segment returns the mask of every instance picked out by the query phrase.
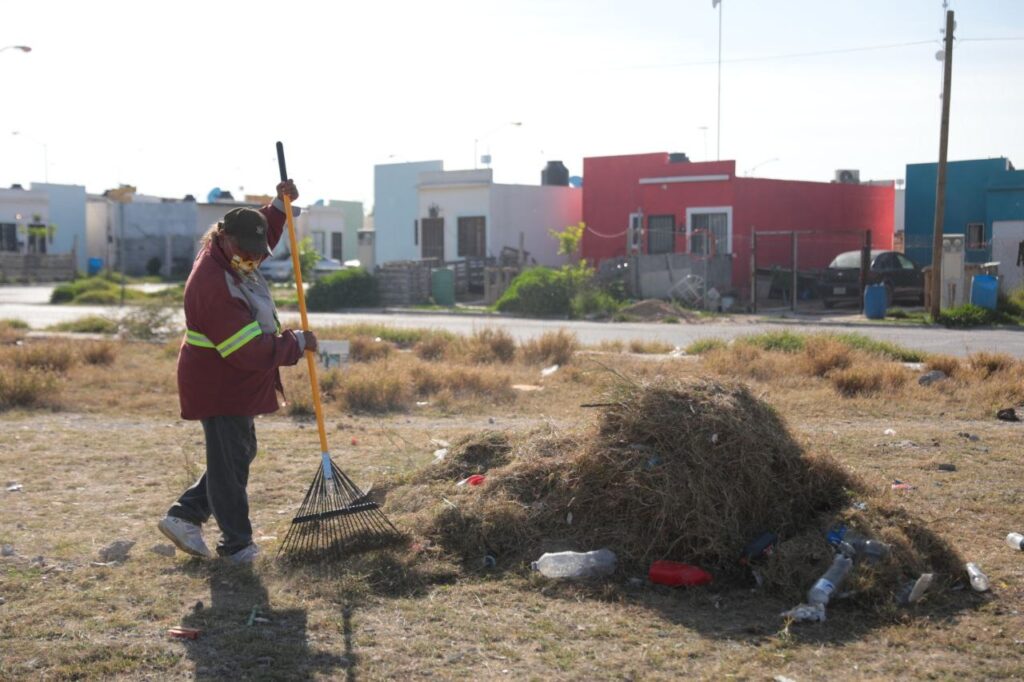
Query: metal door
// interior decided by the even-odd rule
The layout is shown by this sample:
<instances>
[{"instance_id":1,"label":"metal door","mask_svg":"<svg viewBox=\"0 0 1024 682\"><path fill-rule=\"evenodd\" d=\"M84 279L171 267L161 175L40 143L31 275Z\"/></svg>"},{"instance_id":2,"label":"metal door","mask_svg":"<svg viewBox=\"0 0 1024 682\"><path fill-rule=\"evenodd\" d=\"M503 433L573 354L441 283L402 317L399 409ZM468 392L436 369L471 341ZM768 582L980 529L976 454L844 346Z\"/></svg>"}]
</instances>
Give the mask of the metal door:
<instances>
[{"instance_id":1,"label":"metal door","mask_svg":"<svg viewBox=\"0 0 1024 682\"><path fill-rule=\"evenodd\" d=\"M1024 262L1018 262L1024 240L1024 221L994 221L993 226L992 249L992 261L999 261L1000 288L1003 293L1009 293L1024 286Z\"/></svg>"}]
</instances>

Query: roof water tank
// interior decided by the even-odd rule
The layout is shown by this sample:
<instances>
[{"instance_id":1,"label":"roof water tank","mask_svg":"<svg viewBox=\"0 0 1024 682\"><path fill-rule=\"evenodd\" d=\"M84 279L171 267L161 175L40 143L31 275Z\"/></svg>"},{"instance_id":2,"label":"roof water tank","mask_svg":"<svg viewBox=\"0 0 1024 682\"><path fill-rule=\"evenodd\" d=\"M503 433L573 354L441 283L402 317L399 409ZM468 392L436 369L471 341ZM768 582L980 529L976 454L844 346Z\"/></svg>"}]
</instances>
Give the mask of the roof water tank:
<instances>
[{"instance_id":1,"label":"roof water tank","mask_svg":"<svg viewBox=\"0 0 1024 682\"><path fill-rule=\"evenodd\" d=\"M569 186L569 171L561 161L549 161L546 166L542 171L541 185L565 186Z\"/></svg>"},{"instance_id":2,"label":"roof water tank","mask_svg":"<svg viewBox=\"0 0 1024 682\"><path fill-rule=\"evenodd\" d=\"M675 153L669 153L669 163L681 163L690 162L690 161L686 153L677 152Z\"/></svg>"}]
</instances>

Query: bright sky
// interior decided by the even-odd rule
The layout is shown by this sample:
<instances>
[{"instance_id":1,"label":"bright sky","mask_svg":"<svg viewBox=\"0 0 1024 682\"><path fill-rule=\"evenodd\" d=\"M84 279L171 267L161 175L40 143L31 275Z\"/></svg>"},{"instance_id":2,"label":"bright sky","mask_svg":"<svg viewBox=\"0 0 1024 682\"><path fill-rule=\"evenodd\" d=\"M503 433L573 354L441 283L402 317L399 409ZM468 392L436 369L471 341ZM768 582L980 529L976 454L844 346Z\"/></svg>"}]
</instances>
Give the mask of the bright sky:
<instances>
[{"instance_id":1,"label":"bright sky","mask_svg":"<svg viewBox=\"0 0 1024 682\"><path fill-rule=\"evenodd\" d=\"M93 193L127 182L148 195L205 197L212 187L251 193L271 192L278 176L273 143L282 139L304 204L320 198L373 201L373 164L442 158L447 169L473 168L474 140L480 154L491 152L496 181L535 184L547 159L563 160L573 175L581 174L583 157L680 150L695 160L716 158L719 10L708 0L377 0L372 2L227 0L163 2L0 0L0 45L29 45L33 52L0 51L4 104L0 109L0 187L43 181L47 168L50 182L82 184ZM905 164L937 160L939 142L942 0L722 0L721 159L735 159L740 175L828 181L839 168L860 169L862 179L903 178ZM1024 5L1018 0L952 0L956 18L949 159L1006 156L1024 168Z\"/></svg>"}]
</instances>

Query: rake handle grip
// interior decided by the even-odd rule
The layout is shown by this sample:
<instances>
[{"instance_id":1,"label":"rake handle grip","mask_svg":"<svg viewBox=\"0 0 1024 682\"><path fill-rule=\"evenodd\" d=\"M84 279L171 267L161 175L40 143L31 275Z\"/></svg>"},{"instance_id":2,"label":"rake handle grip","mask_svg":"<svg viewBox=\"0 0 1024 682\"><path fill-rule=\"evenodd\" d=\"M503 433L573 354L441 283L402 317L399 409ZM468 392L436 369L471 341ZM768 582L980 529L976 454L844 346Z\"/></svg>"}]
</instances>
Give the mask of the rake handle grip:
<instances>
[{"instance_id":1,"label":"rake handle grip","mask_svg":"<svg viewBox=\"0 0 1024 682\"><path fill-rule=\"evenodd\" d=\"M298 253L298 246L290 197L286 194L283 198L295 281L300 312L302 331L309 331L309 325L299 258ZM305 352L311 387L312 396L317 423L322 455L328 454L328 447L316 367L315 353L307 348ZM278 163L282 181L287 180L283 143L279 141L276 143Z\"/></svg>"}]
</instances>

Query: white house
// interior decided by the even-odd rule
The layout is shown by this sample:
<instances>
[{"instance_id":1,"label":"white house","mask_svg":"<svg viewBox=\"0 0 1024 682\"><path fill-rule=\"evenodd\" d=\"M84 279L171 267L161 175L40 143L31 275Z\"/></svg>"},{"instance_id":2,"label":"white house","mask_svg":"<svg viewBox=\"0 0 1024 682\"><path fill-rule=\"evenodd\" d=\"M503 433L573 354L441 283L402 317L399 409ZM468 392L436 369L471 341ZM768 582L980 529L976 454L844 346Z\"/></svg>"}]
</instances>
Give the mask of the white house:
<instances>
[{"instance_id":1,"label":"white house","mask_svg":"<svg viewBox=\"0 0 1024 682\"><path fill-rule=\"evenodd\" d=\"M443 162L439 160L375 165L374 170L374 233L373 242L375 263L421 259L421 250L415 240L419 215L417 199L417 186L421 172L443 170Z\"/></svg>"},{"instance_id":2,"label":"white house","mask_svg":"<svg viewBox=\"0 0 1024 682\"><path fill-rule=\"evenodd\" d=\"M417 258L436 258L444 262L472 258L498 257L504 248L517 249L522 244L532 263L556 267L566 263L566 257L557 253L557 242L550 233L581 222L582 216L582 190L573 187L554 185L518 185L494 183L492 169L450 171L429 171L420 173L417 185L417 221L411 238L402 239L406 252L415 251ZM380 244L385 239L377 222L378 263L382 261Z\"/></svg>"},{"instance_id":3,"label":"white house","mask_svg":"<svg viewBox=\"0 0 1024 682\"><path fill-rule=\"evenodd\" d=\"M17 186L7 189L0 189L0 252L28 254L74 254L76 268L84 271L87 265L85 191L83 186L58 184L34 183L27 190Z\"/></svg>"}]
</instances>

